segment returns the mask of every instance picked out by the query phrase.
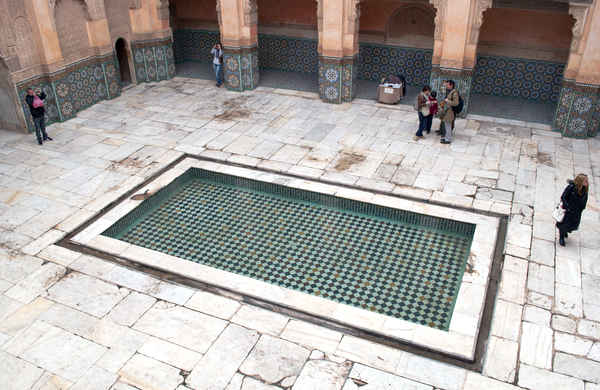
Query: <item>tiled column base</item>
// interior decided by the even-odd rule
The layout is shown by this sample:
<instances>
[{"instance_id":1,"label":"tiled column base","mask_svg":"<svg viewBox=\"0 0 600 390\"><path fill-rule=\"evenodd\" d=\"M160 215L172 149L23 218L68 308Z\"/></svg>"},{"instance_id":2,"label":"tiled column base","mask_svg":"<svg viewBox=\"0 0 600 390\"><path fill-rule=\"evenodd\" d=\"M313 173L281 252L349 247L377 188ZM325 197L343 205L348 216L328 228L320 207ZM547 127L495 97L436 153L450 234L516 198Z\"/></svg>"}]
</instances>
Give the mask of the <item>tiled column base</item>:
<instances>
[{"instance_id":1,"label":"tiled column base","mask_svg":"<svg viewBox=\"0 0 600 390\"><path fill-rule=\"evenodd\" d=\"M596 85L581 85L566 79L563 83L555 115L554 124L555 131L559 131L563 136L575 138L580 138L595 137L598 132L600 124L600 86Z\"/></svg>"},{"instance_id":2,"label":"tiled column base","mask_svg":"<svg viewBox=\"0 0 600 390\"><path fill-rule=\"evenodd\" d=\"M237 91L253 90L258 86L259 80L258 57L258 51L256 46L248 48L234 48L228 47L224 48L224 74L225 84L228 90Z\"/></svg>"},{"instance_id":3,"label":"tiled column base","mask_svg":"<svg viewBox=\"0 0 600 390\"><path fill-rule=\"evenodd\" d=\"M65 121L75 116L77 112L87 108L100 101L117 97L121 92L116 58L111 54L97 56L73 63L58 71L50 74L42 74L16 84L19 98L26 122L27 127L30 132L34 131L34 124L25 100L26 92L29 87L42 90L47 96L45 103L46 119L46 124Z\"/></svg>"},{"instance_id":4,"label":"tiled column base","mask_svg":"<svg viewBox=\"0 0 600 390\"><path fill-rule=\"evenodd\" d=\"M175 62L173 50L173 45L171 39L167 39L142 41L132 41L131 46L133 54L136 79L137 83L159 81L169 79L175 76Z\"/></svg>"},{"instance_id":5,"label":"tiled column base","mask_svg":"<svg viewBox=\"0 0 600 390\"><path fill-rule=\"evenodd\" d=\"M349 102L353 100L356 95L356 81L358 74L358 70L355 64L358 64L358 54L353 57L338 58L319 56L319 96L324 102L335 103Z\"/></svg>"},{"instance_id":6,"label":"tiled column base","mask_svg":"<svg viewBox=\"0 0 600 390\"><path fill-rule=\"evenodd\" d=\"M434 65L431 74L430 85L433 91L437 91L439 100L445 96L445 90L443 84L444 81L450 79L455 81L458 90L464 102L463 110L459 116L464 117L468 113L473 75L473 71L469 69L455 69L443 68Z\"/></svg>"}]
</instances>

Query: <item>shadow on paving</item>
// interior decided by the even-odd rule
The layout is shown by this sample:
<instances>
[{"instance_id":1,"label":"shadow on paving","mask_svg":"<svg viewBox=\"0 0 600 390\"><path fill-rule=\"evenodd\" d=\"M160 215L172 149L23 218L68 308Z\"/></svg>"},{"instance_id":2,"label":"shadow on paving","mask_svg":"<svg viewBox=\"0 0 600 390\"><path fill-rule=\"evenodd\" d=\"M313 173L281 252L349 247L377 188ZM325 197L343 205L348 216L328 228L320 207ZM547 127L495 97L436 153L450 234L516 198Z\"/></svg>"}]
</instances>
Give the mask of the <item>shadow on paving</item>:
<instances>
[{"instance_id":1,"label":"shadow on paving","mask_svg":"<svg viewBox=\"0 0 600 390\"><path fill-rule=\"evenodd\" d=\"M259 85L265 87L303 91L318 93L318 75L315 73L310 73L288 72L269 69L261 69ZM185 62L177 65L177 76L183 77L194 78L209 80L215 80L212 64L208 63L194 62Z\"/></svg>"},{"instance_id":2,"label":"shadow on paving","mask_svg":"<svg viewBox=\"0 0 600 390\"><path fill-rule=\"evenodd\" d=\"M552 124L556 103L542 103L523 99L474 94L471 98L469 114L481 115L546 124ZM260 86L273 88L286 89L318 93L318 75L314 73L287 72L269 69L260 69ZM186 62L177 65L177 76L210 80L215 80L211 63ZM377 90L378 82L367 80L357 80L357 89L356 98L376 100L377 96ZM417 86L408 86L406 95L399 103L413 105L421 87Z\"/></svg>"},{"instance_id":3,"label":"shadow on paving","mask_svg":"<svg viewBox=\"0 0 600 390\"><path fill-rule=\"evenodd\" d=\"M490 116L509 119L546 124L552 123L556 106L556 103L544 103L523 99L476 94L472 94L469 111L470 114Z\"/></svg>"}]
</instances>

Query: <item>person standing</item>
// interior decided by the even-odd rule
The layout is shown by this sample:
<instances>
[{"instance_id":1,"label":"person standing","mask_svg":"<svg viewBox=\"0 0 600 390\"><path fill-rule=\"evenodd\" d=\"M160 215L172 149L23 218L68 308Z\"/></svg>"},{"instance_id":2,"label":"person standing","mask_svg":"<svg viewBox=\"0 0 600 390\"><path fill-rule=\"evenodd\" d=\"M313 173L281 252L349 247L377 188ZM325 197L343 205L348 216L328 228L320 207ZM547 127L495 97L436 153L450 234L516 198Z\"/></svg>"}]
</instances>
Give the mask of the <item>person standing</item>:
<instances>
[{"instance_id":1,"label":"person standing","mask_svg":"<svg viewBox=\"0 0 600 390\"><path fill-rule=\"evenodd\" d=\"M212 48L211 53L213 56L213 69L215 74L216 80L216 86L219 87L223 84L222 73L223 53L221 43L216 43Z\"/></svg>"},{"instance_id":2,"label":"person standing","mask_svg":"<svg viewBox=\"0 0 600 390\"><path fill-rule=\"evenodd\" d=\"M429 104L430 115L427 118L426 129L425 129L428 134L432 131L431 130L433 119L437 114L438 110L437 92L435 91L431 91L429 97L430 106Z\"/></svg>"},{"instance_id":3,"label":"person standing","mask_svg":"<svg viewBox=\"0 0 600 390\"><path fill-rule=\"evenodd\" d=\"M27 95L25 99L29 107L33 120L35 126L36 136L39 145L43 145L43 141L52 140L48 135L45 128L45 115L44 100L46 99L46 95L43 91L35 93L32 88L27 88Z\"/></svg>"},{"instance_id":4,"label":"person standing","mask_svg":"<svg viewBox=\"0 0 600 390\"><path fill-rule=\"evenodd\" d=\"M423 133L427 128L428 118L430 115L430 107L429 109L430 101L429 102L430 86L424 86L421 93L417 97L416 108L418 112L419 126L414 138L417 141L423 138Z\"/></svg>"},{"instance_id":5,"label":"person standing","mask_svg":"<svg viewBox=\"0 0 600 390\"><path fill-rule=\"evenodd\" d=\"M564 217L562 221L556 223L556 226L559 230L559 243L561 246L565 246L565 240L568 236L569 233L578 229L581 219L582 212L586 207L588 197L589 183L587 175L583 174L578 174L574 180L569 180L567 186L561 196L562 207L565 211Z\"/></svg>"},{"instance_id":6,"label":"person standing","mask_svg":"<svg viewBox=\"0 0 600 390\"><path fill-rule=\"evenodd\" d=\"M442 120L444 124L444 130L443 137L440 142L443 144L449 144L452 142L453 128L455 117L455 115L453 107L457 107L459 105L460 101L458 92L455 88L455 82L452 80L446 80L444 83L447 92L446 97L442 102Z\"/></svg>"}]
</instances>

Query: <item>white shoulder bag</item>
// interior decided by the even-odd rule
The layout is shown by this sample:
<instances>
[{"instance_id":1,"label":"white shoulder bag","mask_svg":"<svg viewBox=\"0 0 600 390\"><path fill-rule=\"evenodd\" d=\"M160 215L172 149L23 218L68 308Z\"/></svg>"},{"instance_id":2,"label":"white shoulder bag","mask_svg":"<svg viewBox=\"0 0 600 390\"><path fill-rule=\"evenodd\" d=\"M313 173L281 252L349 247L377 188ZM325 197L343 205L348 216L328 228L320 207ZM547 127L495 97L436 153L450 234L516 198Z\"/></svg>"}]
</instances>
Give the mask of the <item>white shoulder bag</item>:
<instances>
[{"instance_id":1,"label":"white shoulder bag","mask_svg":"<svg viewBox=\"0 0 600 390\"><path fill-rule=\"evenodd\" d=\"M565 215L565 211L562 206L562 202L559 202L559 203L553 211L552 214L552 216L556 222L561 223L563 220Z\"/></svg>"}]
</instances>

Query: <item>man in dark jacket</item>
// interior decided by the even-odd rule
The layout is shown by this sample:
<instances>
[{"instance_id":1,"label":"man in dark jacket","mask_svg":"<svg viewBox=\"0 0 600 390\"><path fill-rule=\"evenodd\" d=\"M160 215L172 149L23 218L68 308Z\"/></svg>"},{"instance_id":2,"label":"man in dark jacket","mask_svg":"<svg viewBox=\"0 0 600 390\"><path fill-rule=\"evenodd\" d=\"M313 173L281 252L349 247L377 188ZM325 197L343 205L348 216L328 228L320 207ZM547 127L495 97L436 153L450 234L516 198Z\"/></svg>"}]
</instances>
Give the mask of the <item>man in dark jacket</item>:
<instances>
[{"instance_id":1,"label":"man in dark jacket","mask_svg":"<svg viewBox=\"0 0 600 390\"><path fill-rule=\"evenodd\" d=\"M43 141L50 140L51 142L52 138L46 133L45 124L45 120L44 116L45 112L43 101L46 97L46 93L42 92L38 94L35 94L32 88L28 88L27 91L26 101L28 105L34 122L38 144L42 145ZM37 100L42 101L41 105Z\"/></svg>"}]
</instances>

